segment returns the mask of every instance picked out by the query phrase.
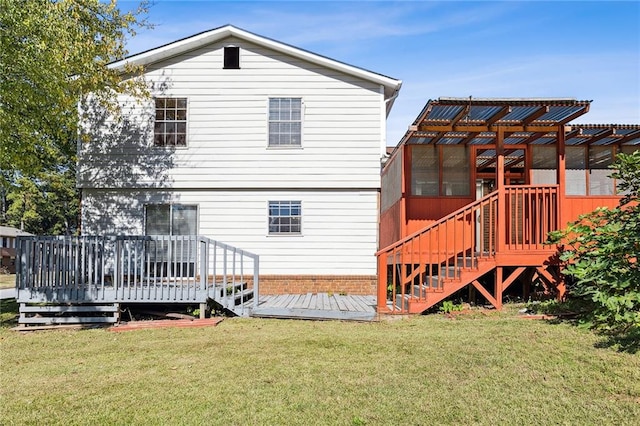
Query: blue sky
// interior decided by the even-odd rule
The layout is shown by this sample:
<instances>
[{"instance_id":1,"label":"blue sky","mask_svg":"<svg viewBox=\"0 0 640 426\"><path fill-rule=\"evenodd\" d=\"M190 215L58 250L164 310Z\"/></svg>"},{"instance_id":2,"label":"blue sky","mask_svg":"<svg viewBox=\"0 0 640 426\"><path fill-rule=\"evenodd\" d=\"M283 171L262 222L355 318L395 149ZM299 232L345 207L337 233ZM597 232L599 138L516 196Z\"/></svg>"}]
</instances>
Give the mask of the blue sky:
<instances>
[{"instance_id":1,"label":"blue sky","mask_svg":"<svg viewBox=\"0 0 640 426\"><path fill-rule=\"evenodd\" d=\"M155 0L148 17L155 29L141 31L128 45L129 53L135 53L210 29L228 24L338 60L402 80L403 86L388 120L387 145L395 145L428 100L446 96L467 97L567 97L592 101L590 112L575 122L630 124L640 124L640 1L568 1L564 2L516 1L491 2L487 1L321 1L274 2L270 1L181 1ZM123 9L133 7L133 2L119 1Z\"/></svg>"}]
</instances>

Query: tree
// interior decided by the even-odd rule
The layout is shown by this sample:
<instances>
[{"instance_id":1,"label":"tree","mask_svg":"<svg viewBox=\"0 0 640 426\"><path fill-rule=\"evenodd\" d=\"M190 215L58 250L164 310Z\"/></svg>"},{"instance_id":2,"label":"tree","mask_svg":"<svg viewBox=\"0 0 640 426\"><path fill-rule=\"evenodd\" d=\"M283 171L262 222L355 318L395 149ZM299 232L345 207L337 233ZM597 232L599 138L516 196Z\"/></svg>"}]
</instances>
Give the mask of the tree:
<instances>
[{"instance_id":1,"label":"tree","mask_svg":"<svg viewBox=\"0 0 640 426\"><path fill-rule=\"evenodd\" d=\"M19 178L10 188L6 196L9 204L6 214L7 218L6 223L11 226L36 234L58 235L75 233L78 229L79 201L78 193L75 187L75 173L71 168L65 171L42 174L40 179Z\"/></svg>"},{"instance_id":2,"label":"tree","mask_svg":"<svg viewBox=\"0 0 640 426\"><path fill-rule=\"evenodd\" d=\"M116 96L121 92L141 96L148 93L143 81L134 77L141 71L141 67L127 66L124 71L129 78L123 79L119 71L109 69L108 64L126 56L125 43L140 28L149 26L144 18L148 5L143 1L133 12L122 12L117 8L115 0L108 2L97 0L0 0L0 223L7 223L35 233L70 233L77 227L76 219L79 202L74 175L78 137L79 110L78 102L91 92L93 101L117 114Z\"/></svg>"},{"instance_id":3,"label":"tree","mask_svg":"<svg viewBox=\"0 0 640 426\"><path fill-rule=\"evenodd\" d=\"M146 11L146 4L142 3L136 11L124 13L117 8L115 0L106 3L99 0L0 0L0 169L17 171L21 176L34 176L45 170L49 171L74 162L77 138L78 110L77 105L82 96L91 93L103 104L115 105L112 101L117 93L127 92L140 94L145 92L142 82L134 78L122 81L120 74L108 68L109 63L126 55L125 44L127 37L135 35L137 29L148 24L141 17ZM125 71L134 75L141 69L130 67Z\"/></svg>"},{"instance_id":4,"label":"tree","mask_svg":"<svg viewBox=\"0 0 640 426\"><path fill-rule=\"evenodd\" d=\"M584 301L588 308L583 319L596 329L618 335L623 334L638 335L640 329L640 149L629 155L619 154L612 167L616 170L611 176L619 180L619 188L625 195L621 200L619 206L613 209L599 208L593 212L583 215L564 230L551 233L551 242L565 245L560 259L566 262L563 273L574 280L568 294Z\"/></svg>"}]
</instances>

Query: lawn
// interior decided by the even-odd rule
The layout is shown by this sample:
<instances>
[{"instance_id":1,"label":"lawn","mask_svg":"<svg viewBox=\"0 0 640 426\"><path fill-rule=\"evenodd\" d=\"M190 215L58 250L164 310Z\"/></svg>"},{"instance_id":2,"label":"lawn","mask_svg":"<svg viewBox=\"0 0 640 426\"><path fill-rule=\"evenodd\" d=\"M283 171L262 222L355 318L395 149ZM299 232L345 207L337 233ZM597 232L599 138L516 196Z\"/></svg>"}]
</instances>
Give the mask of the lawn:
<instances>
[{"instance_id":1,"label":"lawn","mask_svg":"<svg viewBox=\"0 0 640 426\"><path fill-rule=\"evenodd\" d=\"M16 275L14 274L6 274L0 273L0 289L13 288L15 287L15 283Z\"/></svg>"},{"instance_id":2,"label":"lawn","mask_svg":"<svg viewBox=\"0 0 640 426\"><path fill-rule=\"evenodd\" d=\"M640 355L598 347L599 337L570 325L518 319L512 309L505 313L447 318L440 314L374 323L320 322L284 320L227 319L216 327L195 329L161 329L114 333L101 329L90 330L17 333L9 330L7 324L0 328L2 424L206 424L245 425L249 424L328 425L509 424L526 425L555 424L633 424L640 416ZM4 302L4 320L16 305Z\"/></svg>"}]
</instances>

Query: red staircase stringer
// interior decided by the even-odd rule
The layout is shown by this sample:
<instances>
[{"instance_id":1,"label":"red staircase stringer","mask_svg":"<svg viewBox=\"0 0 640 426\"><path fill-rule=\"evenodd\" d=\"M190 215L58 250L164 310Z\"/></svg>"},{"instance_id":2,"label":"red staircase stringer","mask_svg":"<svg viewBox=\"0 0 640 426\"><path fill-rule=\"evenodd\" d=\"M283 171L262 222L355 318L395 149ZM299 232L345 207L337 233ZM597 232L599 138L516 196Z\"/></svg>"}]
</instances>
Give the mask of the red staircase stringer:
<instances>
[{"instance_id":1,"label":"red staircase stringer","mask_svg":"<svg viewBox=\"0 0 640 426\"><path fill-rule=\"evenodd\" d=\"M478 263L478 269L461 271L460 280L449 280L445 281L443 291L439 292L428 292L425 299L409 299L408 304L408 314L419 314L432 307L456 292L473 283L473 281L494 270L498 266L494 259L484 259Z\"/></svg>"}]
</instances>

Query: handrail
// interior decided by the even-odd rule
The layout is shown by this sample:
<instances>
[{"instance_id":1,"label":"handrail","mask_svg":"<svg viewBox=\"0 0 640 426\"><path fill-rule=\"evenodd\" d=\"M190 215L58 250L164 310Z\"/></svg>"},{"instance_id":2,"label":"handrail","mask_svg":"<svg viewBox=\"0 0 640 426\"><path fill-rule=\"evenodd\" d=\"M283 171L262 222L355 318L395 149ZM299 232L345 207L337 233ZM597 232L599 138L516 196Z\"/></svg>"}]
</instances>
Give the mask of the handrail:
<instances>
[{"instance_id":1,"label":"handrail","mask_svg":"<svg viewBox=\"0 0 640 426\"><path fill-rule=\"evenodd\" d=\"M406 302L426 300L428 292L444 291L445 283L451 280L460 281L463 270L479 271L479 260L492 258L501 251L533 251L546 249L543 243L547 232L556 230L558 225L558 185L510 185L501 188L441 218L425 227L378 251L378 309L384 310L389 296L392 302L392 310L407 311ZM396 304L399 297L402 301L401 307Z\"/></svg>"},{"instance_id":2,"label":"handrail","mask_svg":"<svg viewBox=\"0 0 640 426\"><path fill-rule=\"evenodd\" d=\"M376 252L376 256L388 251L401 245L416 237L421 234L428 232L430 228L434 228L440 225L454 217L458 216L464 210L472 209L477 206L490 199L498 197L498 190L496 190L491 193L471 203L466 205L459 209L443 217L428 225L424 228L413 233L399 240Z\"/></svg>"},{"instance_id":3,"label":"handrail","mask_svg":"<svg viewBox=\"0 0 640 426\"><path fill-rule=\"evenodd\" d=\"M252 281L253 302L255 307L259 302L259 256L255 254L203 236L195 235L174 236L162 235L104 235L100 236L20 236L17 241L17 298L26 300L79 302L162 302L204 303L208 297L219 300L230 309L235 308L235 297L243 299L249 291L238 285ZM243 302L238 309L245 309Z\"/></svg>"}]
</instances>

